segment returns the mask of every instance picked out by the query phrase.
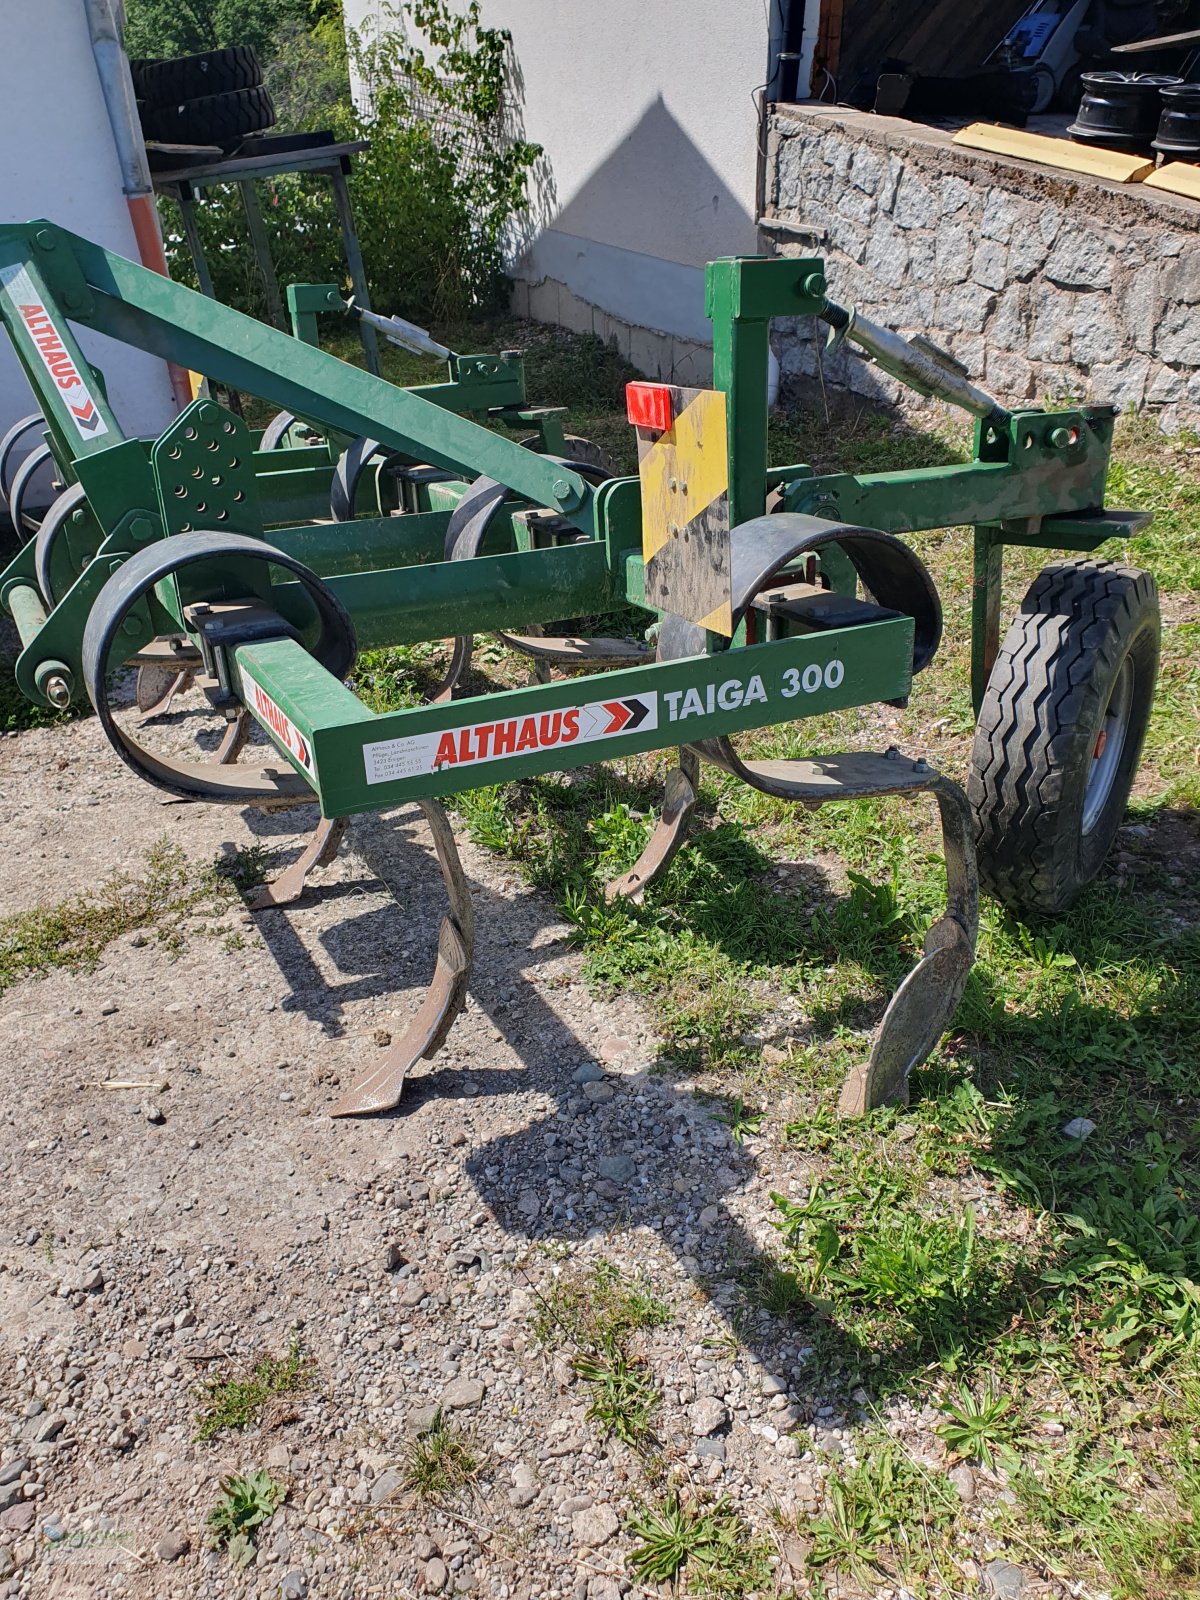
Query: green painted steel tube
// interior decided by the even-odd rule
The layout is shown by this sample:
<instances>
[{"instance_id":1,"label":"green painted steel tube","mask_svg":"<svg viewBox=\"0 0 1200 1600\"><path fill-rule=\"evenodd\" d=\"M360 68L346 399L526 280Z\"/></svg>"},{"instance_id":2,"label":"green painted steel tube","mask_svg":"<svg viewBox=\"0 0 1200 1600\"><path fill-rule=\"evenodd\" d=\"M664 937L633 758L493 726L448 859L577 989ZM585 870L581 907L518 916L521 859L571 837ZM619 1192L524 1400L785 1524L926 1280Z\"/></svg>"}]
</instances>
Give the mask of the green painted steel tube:
<instances>
[{"instance_id":1,"label":"green painted steel tube","mask_svg":"<svg viewBox=\"0 0 1200 1600\"><path fill-rule=\"evenodd\" d=\"M336 817L522 778L903 696L911 685L913 619L898 618L701 656L545 683L462 701L374 715L293 640L281 639L235 647L240 695L288 759L297 764L285 732L289 720L315 756L315 781L324 815ZM247 688L248 678L273 703Z\"/></svg>"},{"instance_id":2,"label":"green painted steel tube","mask_svg":"<svg viewBox=\"0 0 1200 1600\"><path fill-rule=\"evenodd\" d=\"M590 543L477 558L468 562L446 562L328 576L326 580L353 617L360 647L371 648L438 640L467 632L518 631L524 626L611 607L625 596L614 592L602 544ZM273 602L287 619L301 621L310 609L298 583L274 586Z\"/></svg>"},{"instance_id":3,"label":"green painted steel tube","mask_svg":"<svg viewBox=\"0 0 1200 1600\"><path fill-rule=\"evenodd\" d=\"M7 590L5 601L20 636L23 648L29 646L47 622L47 615L42 597L37 589L25 584L15 584Z\"/></svg>"},{"instance_id":4,"label":"green painted steel tube","mask_svg":"<svg viewBox=\"0 0 1200 1600\"><path fill-rule=\"evenodd\" d=\"M838 474L795 480L785 488L785 508L896 533L1049 514L1055 511L1084 510L1102 504L1108 456L1098 445L1078 461L1043 461L1024 466L1003 462L975 462L963 465L859 476Z\"/></svg>"},{"instance_id":5,"label":"green painted steel tube","mask_svg":"<svg viewBox=\"0 0 1200 1600\"><path fill-rule=\"evenodd\" d=\"M103 333L292 411L353 435L367 433L393 448L454 472L495 477L535 504L555 507L575 525L595 536L592 488L577 474L419 395L403 390L177 284L91 242L44 222L0 229L0 250L11 259L28 254L28 237L51 230L77 273L81 271L93 303L79 318Z\"/></svg>"},{"instance_id":6,"label":"green painted steel tube","mask_svg":"<svg viewBox=\"0 0 1200 1600\"><path fill-rule=\"evenodd\" d=\"M359 519L349 523L330 523L271 530L265 536L266 542L297 557L320 576L367 572L442 561L449 514L448 510L393 517Z\"/></svg>"}]
</instances>

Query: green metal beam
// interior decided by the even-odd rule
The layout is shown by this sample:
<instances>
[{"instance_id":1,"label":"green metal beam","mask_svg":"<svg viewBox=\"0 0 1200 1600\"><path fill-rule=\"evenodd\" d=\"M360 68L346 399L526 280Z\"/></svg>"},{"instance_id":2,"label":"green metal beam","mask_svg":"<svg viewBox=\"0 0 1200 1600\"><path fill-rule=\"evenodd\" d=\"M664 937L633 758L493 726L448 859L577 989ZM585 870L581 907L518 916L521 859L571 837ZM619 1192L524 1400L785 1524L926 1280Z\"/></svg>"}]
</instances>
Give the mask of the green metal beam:
<instances>
[{"instance_id":1,"label":"green metal beam","mask_svg":"<svg viewBox=\"0 0 1200 1600\"><path fill-rule=\"evenodd\" d=\"M325 816L349 815L490 783L500 783L679 744L903 696L911 684L913 623L908 617L820 633L673 662L658 662L578 680L554 681L469 700L375 715L291 639L244 645L233 651L241 695L285 756L298 765L275 720L263 715L259 697L246 687L252 679L302 735L314 753L318 796Z\"/></svg>"},{"instance_id":2,"label":"green metal beam","mask_svg":"<svg viewBox=\"0 0 1200 1600\"><path fill-rule=\"evenodd\" d=\"M26 259L33 235L49 230L56 238L55 250L84 278L91 304L82 306L77 318L100 331L244 392L254 393L284 409L353 435L366 432L403 453L418 453L432 464L471 476L484 474L505 483L535 504L553 506L583 531L595 536L592 489L580 476L417 394L396 387L221 304L212 301L93 243L44 222L0 228L0 261Z\"/></svg>"}]
</instances>

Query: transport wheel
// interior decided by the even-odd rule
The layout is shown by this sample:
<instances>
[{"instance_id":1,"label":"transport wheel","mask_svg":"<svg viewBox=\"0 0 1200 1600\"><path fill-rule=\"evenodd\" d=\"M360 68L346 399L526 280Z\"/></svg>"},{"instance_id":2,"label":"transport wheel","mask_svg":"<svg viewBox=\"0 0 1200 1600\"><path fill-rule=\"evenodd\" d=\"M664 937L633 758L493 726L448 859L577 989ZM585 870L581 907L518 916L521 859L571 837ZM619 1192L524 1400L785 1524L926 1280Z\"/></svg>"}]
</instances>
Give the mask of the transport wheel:
<instances>
[{"instance_id":1,"label":"transport wheel","mask_svg":"<svg viewBox=\"0 0 1200 1600\"><path fill-rule=\"evenodd\" d=\"M262 71L255 51L249 46L238 46L172 59L138 59L129 63L138 101L152 108L254 88L262 83Z\"/></svg>"},{"instance_id":2,"label":"transport wheel","mask_svg":"<svg viewBox=\"0 0 1200 1600\"><path fill-rule=\"evenodd\" d=\"M1161 627L1156 585L1151 574L1106 560L1050 564L1034 580L1004 640L990 678L977 726L966 790L975 816L980 879L1012 911L1054 913L1066 909L1099 871L1119 827L1138 763L1150 714L1157 671Z\"/></svg>"},{"instance_id":3,"label":"transport wheel","mask_svg":"<svg viewBox=\"0 0 1200 1600\"><path fill-rule=\"evenodd\" d=\"M248 136L274 126L276 116L272 100L265 88L255 87L146 109L142 118L143 133L148 140L182 144L234 146Z\"/></svg>"}]
</instances>

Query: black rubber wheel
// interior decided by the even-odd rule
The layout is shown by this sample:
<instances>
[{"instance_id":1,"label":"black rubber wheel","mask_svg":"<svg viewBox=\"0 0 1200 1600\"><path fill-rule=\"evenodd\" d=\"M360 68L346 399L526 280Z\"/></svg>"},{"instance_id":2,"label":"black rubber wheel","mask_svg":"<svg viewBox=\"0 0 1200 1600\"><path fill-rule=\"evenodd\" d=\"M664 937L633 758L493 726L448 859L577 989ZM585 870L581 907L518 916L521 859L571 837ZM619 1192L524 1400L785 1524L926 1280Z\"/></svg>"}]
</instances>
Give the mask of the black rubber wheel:
<instances>
[{"instance_id":1,"label":"black rubber wheel","mask_svg":"<svg viewBox=\"0 0 1200 1600\"><path fill-rule=\"evenodd\" d=\"M255 51L249 46L238 46L172 59L140 59L131 61L130 66L137 98L149 108L170 105L256 87L262 83L262 71Z\"/></svg>"},{"instance_id":2,"label":"black rubber wheel","mask_svg":"<svg viewBox=\"0 0 1200 1600\"><path fill-rule=\"evenodd\" d=\"M142 118L143 132L147 140L183 144L231 146L241 142L245 137L273 126L276 119L273 103L267 89L256 87L147 109Z\"/></svg>"},{"instance_id":3,"label":"black rubber wheel","mask_svg":"<svg viewBox=\"0 0 1200 1600\"><path fill-rule=\"evenodd\" d=\"M1123 817L1148 725L1157 673L1161 626L1156 585L1151 574L1108 561L1077 561L1049 565L1034 580L1002 644L987 687L976 730L967 789L976 820L980 881L1013 912L1057 913L1067 908L1099 871Z\"/></svg>"}]
</instances>

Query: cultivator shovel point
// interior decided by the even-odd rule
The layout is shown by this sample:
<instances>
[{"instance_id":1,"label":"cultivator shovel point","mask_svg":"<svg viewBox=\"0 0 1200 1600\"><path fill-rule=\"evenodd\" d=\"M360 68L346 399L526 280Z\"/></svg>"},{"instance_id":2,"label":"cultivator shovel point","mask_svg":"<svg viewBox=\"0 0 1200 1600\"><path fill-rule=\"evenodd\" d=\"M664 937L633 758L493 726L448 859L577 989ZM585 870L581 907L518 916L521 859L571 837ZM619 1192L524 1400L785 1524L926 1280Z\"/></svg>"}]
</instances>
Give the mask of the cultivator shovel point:
<instances>
[{"instance_id":1,"label":"cultivator shovel point","mask_svg":"<svg viewBox=\"0 0 1200 1600\"><path fill-rule=\"evenodd\" d=\"M518 355L458 356L391 318L381 330L445 357L446 380L401 390L320 351L317 315L356 313L331 285L291 286L292 336L258 324L45 222L0 228L0 315L43 410L0 440L0 485L22 533L32 532L23 496L35 470L63 485L47 516L0 576L0 597L21 635L16 681L32 701L66 706L83 687L115 752L136 774L175 797L268 809L316 803L321 817L299 859L247 899L264 916L293 903L341 845L350 818L416 803L427 822L447 895L431 982L410 1023L331 1108L336 1117L393 1109L414 1064L437 1053L466 999L475 937L471 899L442 799L464 790L666 749L676 751L659 818L637 863L607 888L608 898L643 896L683 846L697 806L702 761L784 803L933 796L941 818L948 903L840 1097L848 1115L907 1096L909 1077L950 1025L974 960L980 879L1014 909L1063 905L1100 867L1133 779L1154 684L1158 614L1150 578L1109 562L1056 562L1033 585L1007 639L1000 640L1000 575L1006 543L1090 552L1147 519L1102 507L1114 415L1111 407L1008 411L926 339L903 340L829 300L820 261L732 258L709 264L705 298L714 333L714 386L630 385L628 418L638 434L639 475L618 478L595 446L564 434L559 410L529 406ZM816 318L912 387L975 415L974 457L963 465L874 474L816 473L805 464L769 466L765 399L771 317ZM967 523L975 528L971 690L980 719L966 793L925 761L891 750L770 759L742 735L859 705L905 703L940 642L943 620L934 578L902 536ZM123 340L279 409L260 435L213 400L197 400L155 441L126 438L71 324ZM376 714L348 683L359 650L451 640L448 666L423 705ZM459 699L475 634L491 632L532 662L535 682ZM226 721L206 760L155 746L164 729L179 732L199 701ZM656 644L562 623L637 608ZM133 715L112 681L127 666L139 671ZM251 729L272 745L275 761L244 761ZM13 469L17 446L41 437L46 456Z\"/></svg>"}]
</instances>

